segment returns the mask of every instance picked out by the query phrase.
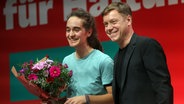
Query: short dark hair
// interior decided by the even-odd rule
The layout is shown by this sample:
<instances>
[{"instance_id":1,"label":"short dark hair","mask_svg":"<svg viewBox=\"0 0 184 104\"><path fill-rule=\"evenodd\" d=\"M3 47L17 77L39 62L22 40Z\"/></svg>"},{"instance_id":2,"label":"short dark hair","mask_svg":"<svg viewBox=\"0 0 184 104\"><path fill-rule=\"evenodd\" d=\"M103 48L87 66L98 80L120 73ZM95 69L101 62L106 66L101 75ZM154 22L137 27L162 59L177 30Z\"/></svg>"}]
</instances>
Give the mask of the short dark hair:
<instances>
[{"instance_id":1,"label":"short dark hair","mask_svg":"<svg viewBox=\"0 0 184 104\"><path fill-rule=\"evenodd\" d=\"M132 11L130 7L127 3L123 2L113 2L107 6L103 11L102 13L102 17L108 14L110 11L115 10L116 10L123 15L128 15L132 16Z\"/></svg>"}]
</instances>

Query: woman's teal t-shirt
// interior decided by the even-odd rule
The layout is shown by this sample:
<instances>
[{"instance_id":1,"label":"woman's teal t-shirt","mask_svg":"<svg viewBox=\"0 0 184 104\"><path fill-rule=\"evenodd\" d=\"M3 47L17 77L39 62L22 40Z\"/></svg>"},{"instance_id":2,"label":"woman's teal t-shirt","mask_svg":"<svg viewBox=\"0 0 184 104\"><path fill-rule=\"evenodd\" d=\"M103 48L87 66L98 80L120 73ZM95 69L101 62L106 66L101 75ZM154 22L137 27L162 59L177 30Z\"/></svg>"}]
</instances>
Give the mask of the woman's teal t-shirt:
<instances>
[{"instance_id":1,"label":"woman's teal t-shirt","mask_svg":"<svg viewBox=\"0 0 184 104\"><path fill-rule=\"evenodd\" d=\"M90 54L85 57L81 59L77 59L75 55L75 52L69 55L64 58L63 63L64 65L65 63L68 65L68 69L73 71L73 76L72 76L70 85L68 87L67 93L67 97L70 97L83 95L87 94L94 95L104 94L107 93L107 92L104 86L112 83L113 75L113 60L107 55L98 50L96 50L94 49Z\"/></svg>"}]
</instances>

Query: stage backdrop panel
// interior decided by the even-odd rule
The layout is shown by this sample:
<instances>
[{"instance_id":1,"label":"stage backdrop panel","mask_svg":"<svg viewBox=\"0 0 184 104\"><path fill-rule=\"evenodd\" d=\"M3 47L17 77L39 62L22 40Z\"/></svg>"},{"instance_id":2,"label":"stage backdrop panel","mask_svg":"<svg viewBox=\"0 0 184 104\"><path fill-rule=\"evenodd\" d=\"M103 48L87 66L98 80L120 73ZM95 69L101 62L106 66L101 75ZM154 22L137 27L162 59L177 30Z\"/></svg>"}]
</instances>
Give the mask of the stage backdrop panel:
<instances>
[{"instance_id":1,"label":"stage backdrop panel","mask_svg":"<svg viewBox=\"0 0 184 104\"><path fill-rule=\"evenodd\" d=\"M46 53L50 54L54 58L58 57L62 59L65 55L69 54L72 50L68 47L68 43L65 34L65 28L67 15L73 10L77 8L82 8L86 10L92 14L95 18L98 31L98 36L101 42L107 42L108 48L106 46L105 50L110 50L115 51L113 45L109 44L110 40L106 35L104 31L104 27L103 22L101 15L102 10L109 4L113 1L124 1L128 3L131 7L133 12L133 26L136 33L140 35L151 37L157 40L162 45L166 55L172 82L174 89L174 104L184 104L183 95L184 97L184 70L184 61L183 63L184 55L184 46L183 48L184 40L184 30L183 26L184 22L184 0L0 0L0 80L1 84L0 93L0 103L7 104L11 101L31 100L36 98L35 96L29 95L19 82L14 79L10 71L12 65L18 63L31 59L39 58L44 57ZM26 94L24 95L17 92L13 89L17 89ZM15 97L16 93L21 96ZM108 55L112 52L107 51Z\"/></svg>"}]
</instances>

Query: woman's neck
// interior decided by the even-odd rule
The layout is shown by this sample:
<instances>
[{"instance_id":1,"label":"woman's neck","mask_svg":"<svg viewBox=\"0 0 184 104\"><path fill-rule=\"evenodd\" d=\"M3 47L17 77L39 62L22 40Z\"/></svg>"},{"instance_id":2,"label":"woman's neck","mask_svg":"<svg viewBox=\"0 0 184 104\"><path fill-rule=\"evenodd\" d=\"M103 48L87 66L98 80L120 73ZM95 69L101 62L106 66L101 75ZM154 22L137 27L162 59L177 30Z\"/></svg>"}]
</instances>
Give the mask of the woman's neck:
<instances>
[{"instance_id":1,"label":"woman's neck","mask_svg":"<svg viewBox=\"0 0 184 104\"><path fill-rule=\"evenodd\" d=\"M85 47L77 49L76 50L76 57L80 59L81 58L83 58L93 51L93 48L89 46Z\"/></svg>"}]
</instances>

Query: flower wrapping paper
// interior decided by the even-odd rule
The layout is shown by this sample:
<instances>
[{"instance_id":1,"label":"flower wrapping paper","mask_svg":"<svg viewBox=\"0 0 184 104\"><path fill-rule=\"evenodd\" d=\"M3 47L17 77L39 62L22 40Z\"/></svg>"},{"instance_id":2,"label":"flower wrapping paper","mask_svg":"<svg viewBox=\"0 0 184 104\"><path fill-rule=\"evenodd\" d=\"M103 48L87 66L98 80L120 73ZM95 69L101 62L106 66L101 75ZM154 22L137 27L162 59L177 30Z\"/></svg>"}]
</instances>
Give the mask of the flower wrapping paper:
<instances>
[{"instance_id":1,"label":"flower wrapping paper","mask_svg":"<svg viewBox=\"0 0 184 104\"><path fill-rule=\"evenodd\" d=\"M20 75L22 76L18 76L18 74L14 66L13 66L11 70L14 75L24 86L29 92L36 96L41 97L46 99L50 98L49 97L48 93L44 91L39 87L37 85L30 82L24 77L26 76Z\"/></svg>"},{"instance_id":2,"label":"flower wrapping paper","mask_svg":"<svg viewBox=\"0 0 184 104\"><path fill-rule=\"evenodd\" d=\"M22 69L17 72L17 71L14 66L13 66L11 70L14 75L25 87L29 92L43 100L49 100L47 99L57 100L55 101L61 100L59 96L61 92L62 92L66 89L68 84L69 84L71 76L72 76L72 70L69 71L67 68L68 68L67 64L62 65L62 63L48 59L48 57L44 57L44 58L39 61L38 60L35 64L33 61L30 61L30 63L26 62L23 64L22 65Z\"/></svg>"}]
</instances>

